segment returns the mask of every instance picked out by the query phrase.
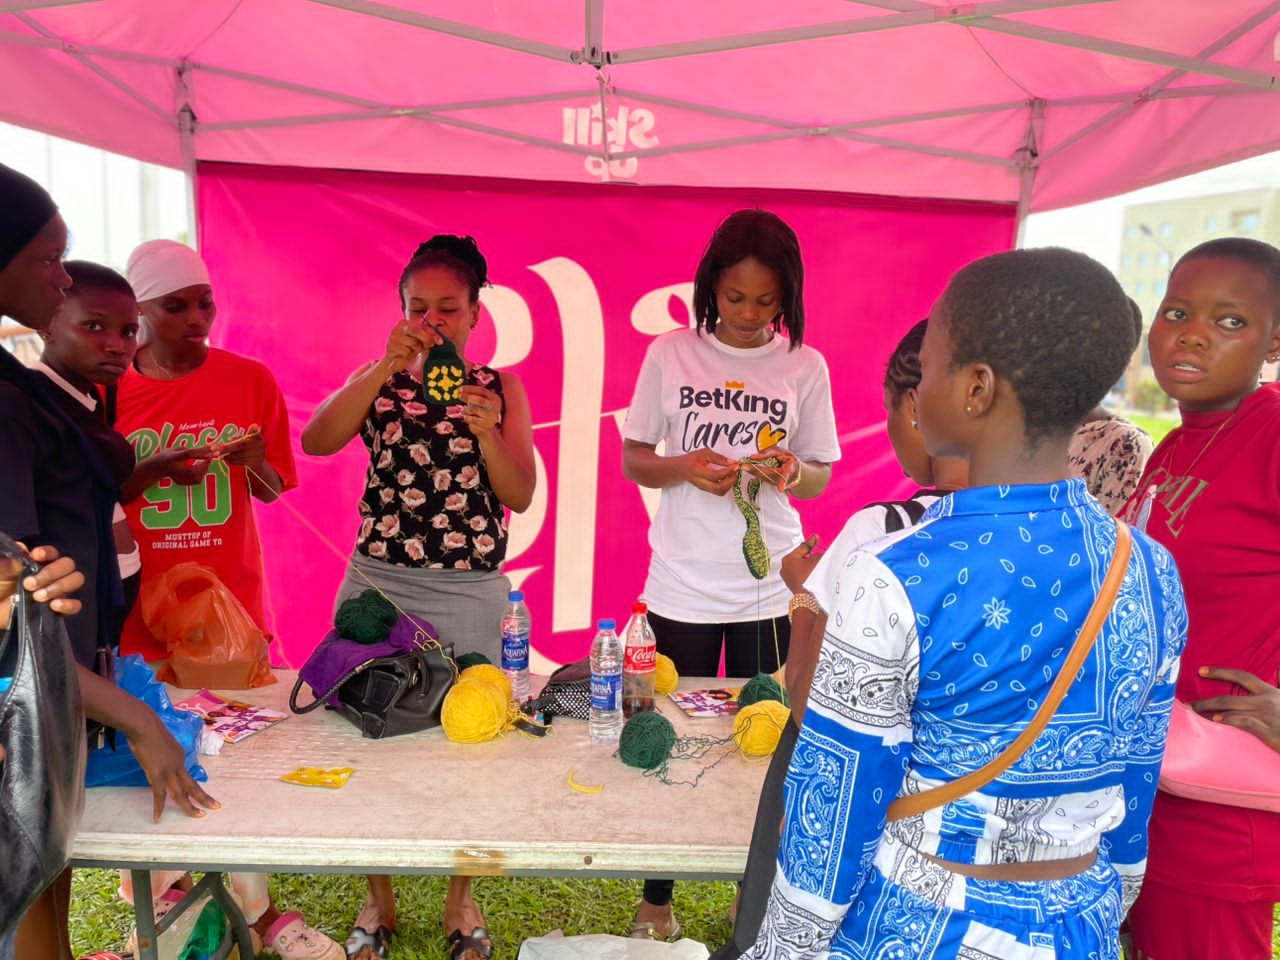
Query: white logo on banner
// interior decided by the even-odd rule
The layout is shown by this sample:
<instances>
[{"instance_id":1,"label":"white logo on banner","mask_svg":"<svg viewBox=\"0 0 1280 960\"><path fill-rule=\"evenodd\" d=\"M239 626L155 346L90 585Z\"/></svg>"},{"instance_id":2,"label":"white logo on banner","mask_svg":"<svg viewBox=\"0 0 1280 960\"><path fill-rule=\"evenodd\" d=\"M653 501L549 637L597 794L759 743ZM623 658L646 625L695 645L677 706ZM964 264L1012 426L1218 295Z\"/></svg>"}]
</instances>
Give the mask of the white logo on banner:
<instances>
[{"instance_id":1,"label":"white logo on banner","mask_svg":"<svg viewBox=\"0 0 1280 960\"><path fill-rule=\"evenodd\" d=\"M622 151L632 148L639 150L651 149L659 144L659 139L653 132L656 116L648 108L632 108L621 104L611 115L603 115L601 105L597 103L590 106L566 107L562 109L563 143L571 145L597 147L603 146L607 135L610 150ZM605 161L602 157L584 157L584 166L588 173L604 181L634 177L638 170L639 160L635 156Z\"/></svg>"}]
</instances>

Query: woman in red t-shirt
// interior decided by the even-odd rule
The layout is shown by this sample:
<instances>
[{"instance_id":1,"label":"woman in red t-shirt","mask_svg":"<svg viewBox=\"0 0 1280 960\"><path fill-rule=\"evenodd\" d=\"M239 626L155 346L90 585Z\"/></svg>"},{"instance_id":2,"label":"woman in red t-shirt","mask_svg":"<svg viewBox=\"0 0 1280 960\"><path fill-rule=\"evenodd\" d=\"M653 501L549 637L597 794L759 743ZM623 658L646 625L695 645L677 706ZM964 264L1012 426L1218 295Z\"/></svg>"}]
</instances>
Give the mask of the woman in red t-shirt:
<instances>
[{"instance_id":1,"label":"woman in red t-shirt","mask_svg":"<svg viewBox=\"0 0 1280 960\"><path fill-rule=\"evenodd\" d=\"M1148 337L1152 366L1162 388L1179 404L1183 423L1154 452L1126 515L1172 552L1184 583L1188 613L1188 638L1176 695L1205 717L1243 729L1280 751L1280 626L1270 602L1280 593L1280 385L1259 386L1262 364L1280 358L1280 250L1255 240L1228 238L1203 243L1178 260ZM1280 896L1280 813L1207 803L1159 793L1151 819L1148 868L1142 894L1128 917L1135 949L1142 960L1271 960L1274 907Z\"/></svg>"}]
</instances>

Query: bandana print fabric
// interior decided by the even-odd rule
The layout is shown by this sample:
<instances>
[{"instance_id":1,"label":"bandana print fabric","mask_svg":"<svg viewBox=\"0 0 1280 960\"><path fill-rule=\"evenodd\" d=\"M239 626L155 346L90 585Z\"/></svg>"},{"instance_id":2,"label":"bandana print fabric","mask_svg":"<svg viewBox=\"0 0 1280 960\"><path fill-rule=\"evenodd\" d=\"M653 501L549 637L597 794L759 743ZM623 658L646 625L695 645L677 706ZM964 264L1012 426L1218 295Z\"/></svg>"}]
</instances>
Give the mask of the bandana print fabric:
<instances>
[{"instance_id":1,"label":"bandana print fabric","mask_svg":"<svg viewBox=\"0 0 1280 960\"><path fill-rule=\"evenodd\" d=\"M497 570L506 553L507 527L504 511L490 483L477 440L464 421L462 405L438 406L425 403L420 381L405 371L389 377L374 400L360 434L371 458L364 492L359 505L362 519L356 549L367 557L400 566L442 569ZM475 366L467 380L502 396L501 377L487 366Z\"/></svg>"},{"instance_id":2,"label":"bandana print fabric","mask_svg":"<svg viewBox=\"0 0 1280 960\"><path fill-rule=\"evenodd\" d=\"M1005 773L968 796L886 826L886 810L896 796L930 789L978 769L1000 753L1033 716L1054 680L1100 587L1115 548L1115 524L1077 479L1048 485L976 488L948 495L931 505L920 525L852 551L828 552L805 584L829 615L803 723L786 778L784 824L773 891L751 960L1118 960L1119 922L1136 897L1146 864L1147 829L1187 625L1181 585L1169 553L1137 530L1126 578L1095 647L1060 708L1029 750ZM1068 859L1097 850L1093 868L1063 880L1016 884L969 879L923 856L966 864L991 865Z\"/></svg>"}]
</instances>

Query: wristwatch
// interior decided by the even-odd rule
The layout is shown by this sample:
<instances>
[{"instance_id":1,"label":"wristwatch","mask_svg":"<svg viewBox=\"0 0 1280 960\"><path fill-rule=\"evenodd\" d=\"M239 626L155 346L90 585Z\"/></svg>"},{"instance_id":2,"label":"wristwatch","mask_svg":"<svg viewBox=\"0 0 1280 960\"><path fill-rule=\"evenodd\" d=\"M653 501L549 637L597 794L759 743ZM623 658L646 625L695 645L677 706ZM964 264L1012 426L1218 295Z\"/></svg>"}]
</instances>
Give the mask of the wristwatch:
<instances>
[{"instance_id":1,"label":"wristwatch","mask_svg":"<svg viewBox=\"0 0 1280 960\"><path fill-rule=\"evenodd\" d=\"M797 609L805 609L819 617L824 612L813 594L805 591L793 595L790 600L788 610L788 618L792 620Z\"/></svg>"}]
</instances>

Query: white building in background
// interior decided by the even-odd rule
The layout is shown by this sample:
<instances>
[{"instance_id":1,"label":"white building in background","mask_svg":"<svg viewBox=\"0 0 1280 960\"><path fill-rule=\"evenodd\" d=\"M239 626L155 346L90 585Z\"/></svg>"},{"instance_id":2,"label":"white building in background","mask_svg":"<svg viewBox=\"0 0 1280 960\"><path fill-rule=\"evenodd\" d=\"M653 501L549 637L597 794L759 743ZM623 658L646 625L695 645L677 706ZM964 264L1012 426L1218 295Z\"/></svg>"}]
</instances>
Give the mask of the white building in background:
<instances>
[{"instance_id":1,"label":"white building in background","mask_svg":"<svg viewBox=\"0 0 1280 960\"><path fill-rule=\"evenodd\" d=\"M18 127L0 123L0 162L26 173L50 191L68 225L70 237L67 258L96 261L122 271L130 253L141 241L165 237L190 243L192 236L188 220L186 179L181 171L146 163ZM32 352L39 353L39 341L32 335L6 335L0 327L0 342L25 358ZM6 319L0 322L12 330L13 321Z\"/></svg>"}]
</instances>

